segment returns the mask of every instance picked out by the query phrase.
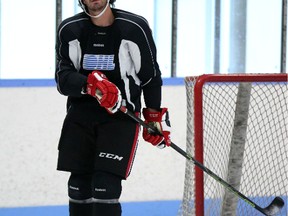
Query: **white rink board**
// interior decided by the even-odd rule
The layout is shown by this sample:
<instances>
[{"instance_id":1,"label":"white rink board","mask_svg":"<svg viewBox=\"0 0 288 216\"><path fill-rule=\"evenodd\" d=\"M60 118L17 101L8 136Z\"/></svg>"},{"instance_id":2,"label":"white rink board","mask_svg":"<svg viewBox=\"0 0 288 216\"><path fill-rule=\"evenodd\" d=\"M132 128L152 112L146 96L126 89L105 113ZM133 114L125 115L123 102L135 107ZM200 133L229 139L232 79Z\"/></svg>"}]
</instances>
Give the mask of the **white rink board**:
<instances>
[{"instance_id":1,"label":"white rink board","mask_svg":"<svg viewBox=\"0 0 288 216\"><path fill-rule=\"evenodd\" d=\"M57 155L57 146L63 120L65 115L66 97L61 95L57 92L56 87L21 87L11 88L0 88L0 98L1 102L0 111L0 161L1 159L0 168L1 172L0 185L0 207L32 206L55 205L66 205L68 202L67 191L67 183L68 173L56 171ZM132 172L128 180L123 182L123 192L121 201L125 202L132 201L175 200L180 200L182 197L184 182L185 159L172 149L168 149L160 150L145 142L140 138L139 146ZM164 86L163 91L163 106L169 107L171 123L173 130L173 142L185 149L186 123L186 95L184 86Z\"/></svg>"}]
</instances>

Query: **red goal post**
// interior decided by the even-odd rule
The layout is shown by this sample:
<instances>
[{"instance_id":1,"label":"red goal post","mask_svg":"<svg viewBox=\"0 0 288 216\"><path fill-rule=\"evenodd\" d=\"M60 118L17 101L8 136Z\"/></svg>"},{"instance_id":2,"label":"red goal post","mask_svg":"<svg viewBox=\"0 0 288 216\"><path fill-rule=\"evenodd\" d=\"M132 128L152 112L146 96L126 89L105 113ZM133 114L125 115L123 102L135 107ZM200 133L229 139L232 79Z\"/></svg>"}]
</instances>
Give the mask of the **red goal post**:
<instances>
[{"instance_id":1,"label":"red goal post","mask_svg":"<svg viewBox=\"0 0 288 216\"><path fill-rule=\"evenodd\" d=\"M269 199L274 196L284 196L284 201L287 196L287 174L285 170L285 138L287 140L287 132L285 119L288 113L287 106L287 74L209 74L195 77L185 77L187 100L187 150L193 157L227 181L236 188L243 191L265 206ZM181 215L219 215L227 212L242 215L257 215L251 208L240 201L232 194L226 191L213 180L204 174L202 170L187 161L186 166L183 198L181 210L179 211ZM273 142L265 143L273 137ZM262 166L254 167L258 162ZM257 182L259 182L260 192L257 186ZM263 178L269 178L266 182Z\"/></svg>"}]
</instances>

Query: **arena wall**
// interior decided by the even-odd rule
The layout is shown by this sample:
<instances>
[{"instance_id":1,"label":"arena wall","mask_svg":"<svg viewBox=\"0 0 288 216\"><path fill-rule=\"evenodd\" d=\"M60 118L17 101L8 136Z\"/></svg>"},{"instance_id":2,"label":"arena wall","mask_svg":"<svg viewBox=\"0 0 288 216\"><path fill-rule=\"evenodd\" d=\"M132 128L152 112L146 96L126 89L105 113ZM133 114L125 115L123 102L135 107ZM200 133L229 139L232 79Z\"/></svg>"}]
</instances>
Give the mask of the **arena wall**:
<instances>
[{"instance_id":1,"label":"arena wall","mask_svg":"<svg viewBox=\"0 0 288 216\"><path fill-rule=\"evenodd\" d=\"M0 185L0 211L5 208L67 205L68 201L67 192L67 183L68 173L56 171L57 153L57 147L63 120L65 116L66 97L59 94L55 86L37 87L29 87L4 87L0 88L0 98L1 102L0 111L0 150L0 168L1 172ZM180 200L182 196L184 181L185 158L171 148L161 150L143 141L140 135L138 151L131 174L127 181L123 181L123 193L121 199L122 203L136 202ZM170 111L170 117L173 131L172 136L173 142L185 150L186 122L186 96L184 84L181 85L164 85L163 90L163 107L168 107Z\"/></svg>"}]
</instances>

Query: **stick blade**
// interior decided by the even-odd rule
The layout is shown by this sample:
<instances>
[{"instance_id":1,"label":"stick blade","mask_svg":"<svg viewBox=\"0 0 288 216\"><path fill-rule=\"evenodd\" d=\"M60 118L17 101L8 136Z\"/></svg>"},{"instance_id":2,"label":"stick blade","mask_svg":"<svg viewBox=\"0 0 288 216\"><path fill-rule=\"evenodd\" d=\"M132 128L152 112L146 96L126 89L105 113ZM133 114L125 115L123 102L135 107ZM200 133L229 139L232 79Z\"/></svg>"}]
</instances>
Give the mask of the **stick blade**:
<instances>
[{"instance_id":1,"label":"stick blade","mask_svg":"<svg viewBox=\"0 0 288 216\"><path fill-rule=\"evenodd\" d=\"M282 198L280 197L275 197L273 201L272 201L270 205L263 209L265 213L265 214L270 216L271 214L271 216L276 215L280 212L285 203L284 202Z\"/></svg>"}]
</instances>

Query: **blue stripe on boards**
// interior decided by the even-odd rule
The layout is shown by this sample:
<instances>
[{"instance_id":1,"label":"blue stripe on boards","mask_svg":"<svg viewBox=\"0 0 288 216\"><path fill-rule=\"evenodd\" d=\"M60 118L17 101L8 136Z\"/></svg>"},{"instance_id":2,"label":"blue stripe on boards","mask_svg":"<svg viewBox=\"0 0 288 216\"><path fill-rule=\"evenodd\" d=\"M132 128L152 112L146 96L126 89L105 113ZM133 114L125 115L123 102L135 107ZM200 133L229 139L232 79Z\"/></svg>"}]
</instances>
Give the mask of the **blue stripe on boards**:
<instances>
[{"instance_id":1,"label":"blue stripe on boards","mask_svg":"<svg viewBox=\"0 0 288 216\"><path fill-rule=\"evenodd\" d=\"M45 87L56 86L55 80L53 79L0 79L0 88L17 87ZM184 85L184 78L163 78L163 85L173 85L171 86L180 85Z\"/></svg>"},{"instance_id":2,"label":"blue stripe on boards","mask_svg":"<svg viewBox=\"0 0 288 216\"><path fill-rule=\"evenodd\" d=\"M178 85L184 85L184 78L178 77L180 78L163 78L163 85L168 85L169 87L169 85L173 86Z\"/></svg>"},{"instance_id":3,"label":"blue stripe on boards","mask_svg":"<svg viewBox=\"0 0 288 216\"><path fill-rule=\"evenodd\" d=\"M12 87L43 87L56 86L55 80L53 79L0 79L0 88L7 87L5 88Z\"/></svg>"}]
</instances>

